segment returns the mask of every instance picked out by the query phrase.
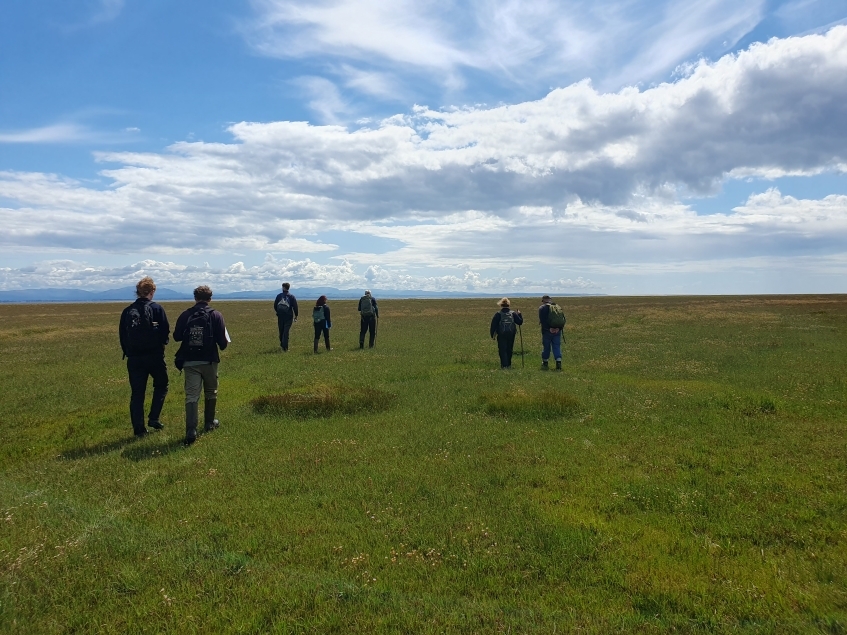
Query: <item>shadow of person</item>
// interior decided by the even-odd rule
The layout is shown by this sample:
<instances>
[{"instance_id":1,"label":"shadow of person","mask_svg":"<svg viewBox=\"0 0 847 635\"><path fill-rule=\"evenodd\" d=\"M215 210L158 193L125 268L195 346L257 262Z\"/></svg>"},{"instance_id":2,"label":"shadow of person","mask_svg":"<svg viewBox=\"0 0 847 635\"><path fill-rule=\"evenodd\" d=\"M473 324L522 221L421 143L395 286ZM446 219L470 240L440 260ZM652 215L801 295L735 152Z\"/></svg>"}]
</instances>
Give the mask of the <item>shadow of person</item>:
<instances>
[{"instance_id":1,"label":"shadow of person","mask_svg":"<svg viewBox=\"0 0 847 635\"><path fill-rule=\"evenodd\" d=\"M165 456L174 451L184 447L182 438L180 438L158 443L147 443L134 445L127 447L121 452L121 457L137 462L155 459Z\"/></svg>"},{"instance_id":2,"label":"shadow of person","mask_svg":"<svg viewBox=\"0 0 847 635\"><path fill-rule=\"evenodd\" d=\"M90 457L109 453L116 450L123 448L128 445L137 443L137 439L133 437L128 437L117 440L105 442L101 442L93 445L87 445L62 451L58 456L58 460L78 460Z\"/></svg>"}]
</instances>

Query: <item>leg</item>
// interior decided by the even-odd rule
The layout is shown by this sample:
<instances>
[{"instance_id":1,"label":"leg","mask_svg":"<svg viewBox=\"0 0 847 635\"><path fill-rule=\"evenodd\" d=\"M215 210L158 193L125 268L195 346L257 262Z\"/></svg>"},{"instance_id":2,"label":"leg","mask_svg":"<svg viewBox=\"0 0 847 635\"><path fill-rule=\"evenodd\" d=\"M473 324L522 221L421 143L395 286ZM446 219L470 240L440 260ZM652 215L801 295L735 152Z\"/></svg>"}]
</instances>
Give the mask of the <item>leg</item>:
<instances>
[{"instance_id":1,"label":"leg","mask_svg":"<svg viewBox=\"0 0 847 635\"><path fill-rule=\"evenodd\" d=\"M186 435L185 444L191 444L196 440L197 434L197 427L199 415L199 408L198 404L203 378L198 366L187 366L184 368L185 382Z\"/></svg>"},{"instance_id":2,"label":"leg","mask_svg":"<svg viewBox=\"0 0 847 635\"><path fill-rule=\"evenodd\" d=\"M362 317L360 321L359 347L359 349L364 349L364 341L365 335L368 331L369 327L369 322L366 318ZM371 346L373 337L371 336Z\"/></svg>"},{"instance_id":3,"label":"leg","mask_svg":"<svg viewBox=\"0 0 847 635\"><path fill-rule=\"evenodd\" d=\"M543 345L542 356L542 369L547 371L549 357L552 344L551 334L547 331L542 331L542 341Z\"/></svg>"},{"instance_id":4,"label":"leg","mask_svg":"<svg viewBox=\"0 0 847 635\"><path fill-rule=\"evenodd\" d=\"M320 340L321 334L323 329L321 324L315 323L314 326L314 353L318 353L318 345Z\"/></svg>"},{"instance_id":5,"label":"leg","mask_svg":"<svg viewBox=\"0 0 847 635\"><path fill-rule=\"evenodd\" d=\"M376 334L376 327L377 321L376 317L372 317L368 320L369 340L369 348L373 348L374 346Z\"/></svg>"},{"instance_id":6,"label":"leg","mask_svg":"<svg viewBox=\"0 0 847 635\"><path fill-rule=\"evenodd\" d=\"M556 361L556 369L561 370L562 355L561 350L561 346L562 332L560 331L554 335L552 339L552 344L553 354Z\"/></svg>"},{"instance_id":7,"label":"leg","mask_svg":"<svg viewBox=\"0 0 847 635\"><path fill-rule=\"evenodd\" d=\"M289 347L289 337L290 331L293 323L293 319L283 320L282 331L282 337L281 346L284 351L288 351Z\"/></svg>"},{"instance_id":8,"label":"leg","mask_svg":"<svg viewBox=\"0 0 847 635\"><path fill-rule=\"evenodd\" d=\"M325 327L323 329L323 334L325 342L325 346L327 350L331 350L330 341L330 336L329 329Z\"/></svg>"},{"instance_id":9,"label":"leg","mask_svg":"<svg viewBox=\"0 0 847 635\"><path fill-rule=\"evenodd\" d=\"M515 337L514 333L508 335L506 339L507 349L507 361L506 366L510 368L512 361Z\"/></svg>"},{"instance_id":10,"label":"leg","mask_svg":"<svg viewBox=\"0 0 847 635\"><path fill-rule=\"evenodd\" d=\"M129 357L127 360L127 368L131 390L130 407L130 416L134 434L137 436L142 436L148 432L144 424L144 404L148 374L147 369L141 358L137 357Z\"/></svg>"},{"instance_id":11,"label":"leg","mask_svg":"<svg viewBox=\"0 0 847 635\"><path fill-rule=\"evenodd\" d=\"M508 358L507 337L502 334L498 334L497 337L498 352L500 360L501 368L507 368L509 364Z\"/></svg>"},{"instance_id":12,"label":"leg","mask_svg":"<svg viewBox=\"0 0 847 635\"><path fill-rule=\"evenodd\" d=\"M203 377L203 385L205 401L204 406L204 430L208 432L219 427L219 421L215 418L218 387L218 363L213 363L199 367Z\"/></svg>"},{"instance_id":13,"label":"leg","mask_svg":"<svg viewBox=\"0 0 847 635\"><path fill-rule=\"evenodd\" d=\"M148 425L153 428L161 430L163 427L159 420L168 390L169 379L164 355L160 357L158 355L149 357L149 371L153 378L153 394L151 406L148 418Z\"/></svg>"}]
</instances>

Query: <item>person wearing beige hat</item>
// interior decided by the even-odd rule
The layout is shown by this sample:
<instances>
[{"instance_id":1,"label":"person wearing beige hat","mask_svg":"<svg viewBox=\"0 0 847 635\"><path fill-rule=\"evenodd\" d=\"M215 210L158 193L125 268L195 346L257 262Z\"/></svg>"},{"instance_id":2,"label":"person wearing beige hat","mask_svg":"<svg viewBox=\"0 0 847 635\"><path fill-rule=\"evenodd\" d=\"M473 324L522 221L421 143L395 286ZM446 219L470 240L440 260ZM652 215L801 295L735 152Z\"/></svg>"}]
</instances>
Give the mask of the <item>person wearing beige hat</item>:
<instances>
[{"instance_id":1,"label":"person wearing beige hat","mask_svg":"<svg viewBox=\"0 0 847 635\"><path fill-rule=\"evenodd\" d=\"M523 319L520 311L512 311L510 307L510 302L508 298L504 297L498 303L500 309L492 318L490 329L490 335L492 339L497 338L499 355L501 364L501 369L510 369L517 327L523 323Z\"/></svg>"}]
</instances>

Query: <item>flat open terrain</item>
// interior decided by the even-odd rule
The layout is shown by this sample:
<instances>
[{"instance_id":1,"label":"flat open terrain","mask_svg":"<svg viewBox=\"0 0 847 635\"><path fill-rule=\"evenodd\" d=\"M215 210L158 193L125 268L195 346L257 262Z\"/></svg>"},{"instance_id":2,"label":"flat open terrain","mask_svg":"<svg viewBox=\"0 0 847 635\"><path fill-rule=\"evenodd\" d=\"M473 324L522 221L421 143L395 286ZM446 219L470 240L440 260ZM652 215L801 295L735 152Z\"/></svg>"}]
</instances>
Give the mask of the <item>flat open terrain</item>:
<instances>
[{"instance_id":1,"label":"flat open terrain","mask_svg":"<svg viewBox=\"0 0 847 635\"><path fill-rule=\"evenodd\" d=\"M333 302L333 351L313 355L307 300L300 297L304 318L294 327L291 353L280 353L271 302L212 303L224 313L233 340L220 365L219 429L183 449L183 378L171 367L171 389L162 418L166 430L134 442L128 418L129 389L116 334L121 305L0 305L0 631L14 633L311 632L497 633L629 632L846 633L847 623L847 297L842 296L698 298L575 298L562 301L567 318L564 373L540 372L536 301L516 300L525 313L526 368L502 373L488 329L495 301L382 301L377 349L359 351L355 302ZM188 303L164 303L172 324ZM281 415L277 403L297 404Z\"/></svg>"}]
</instances>

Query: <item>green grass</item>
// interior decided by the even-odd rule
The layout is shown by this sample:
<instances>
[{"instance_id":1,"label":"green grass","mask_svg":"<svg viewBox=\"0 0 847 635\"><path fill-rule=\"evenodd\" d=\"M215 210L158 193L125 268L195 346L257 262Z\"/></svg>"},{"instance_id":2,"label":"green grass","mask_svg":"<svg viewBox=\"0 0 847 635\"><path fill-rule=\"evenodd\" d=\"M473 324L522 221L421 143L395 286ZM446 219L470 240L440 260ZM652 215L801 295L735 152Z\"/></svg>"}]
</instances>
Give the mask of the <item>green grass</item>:
<instances>
[{"instance_id":1,"label":"green grass","mask_svg":"<svg viewBox=\"0 0 847 635\"><path fill-rule=\"evenodd\" d=\"M333 302L333 351L313 355L311 325L296 324L289 354L280 354L271 302L219 302L234 341L222 356L218 410L221 427L184 449L182 376L171 369L171 389L162 418L166 429L134 442L128 419L129 388L116 337L121 305L0 305L0 631L10 633L308 633L551 633L556 632L847 633L847 298L840 296L696 298L574 298L563 301L567 318L564 372L540 372L538 330L527 319L525 369L500 372L496 346L487 336L493 301L383 301L376 349L359 351L355 302ZM165 303L172 324L187 303ZM515 306L531 317L536 303L517 299Z\"/></svg>"}]
</instances>

